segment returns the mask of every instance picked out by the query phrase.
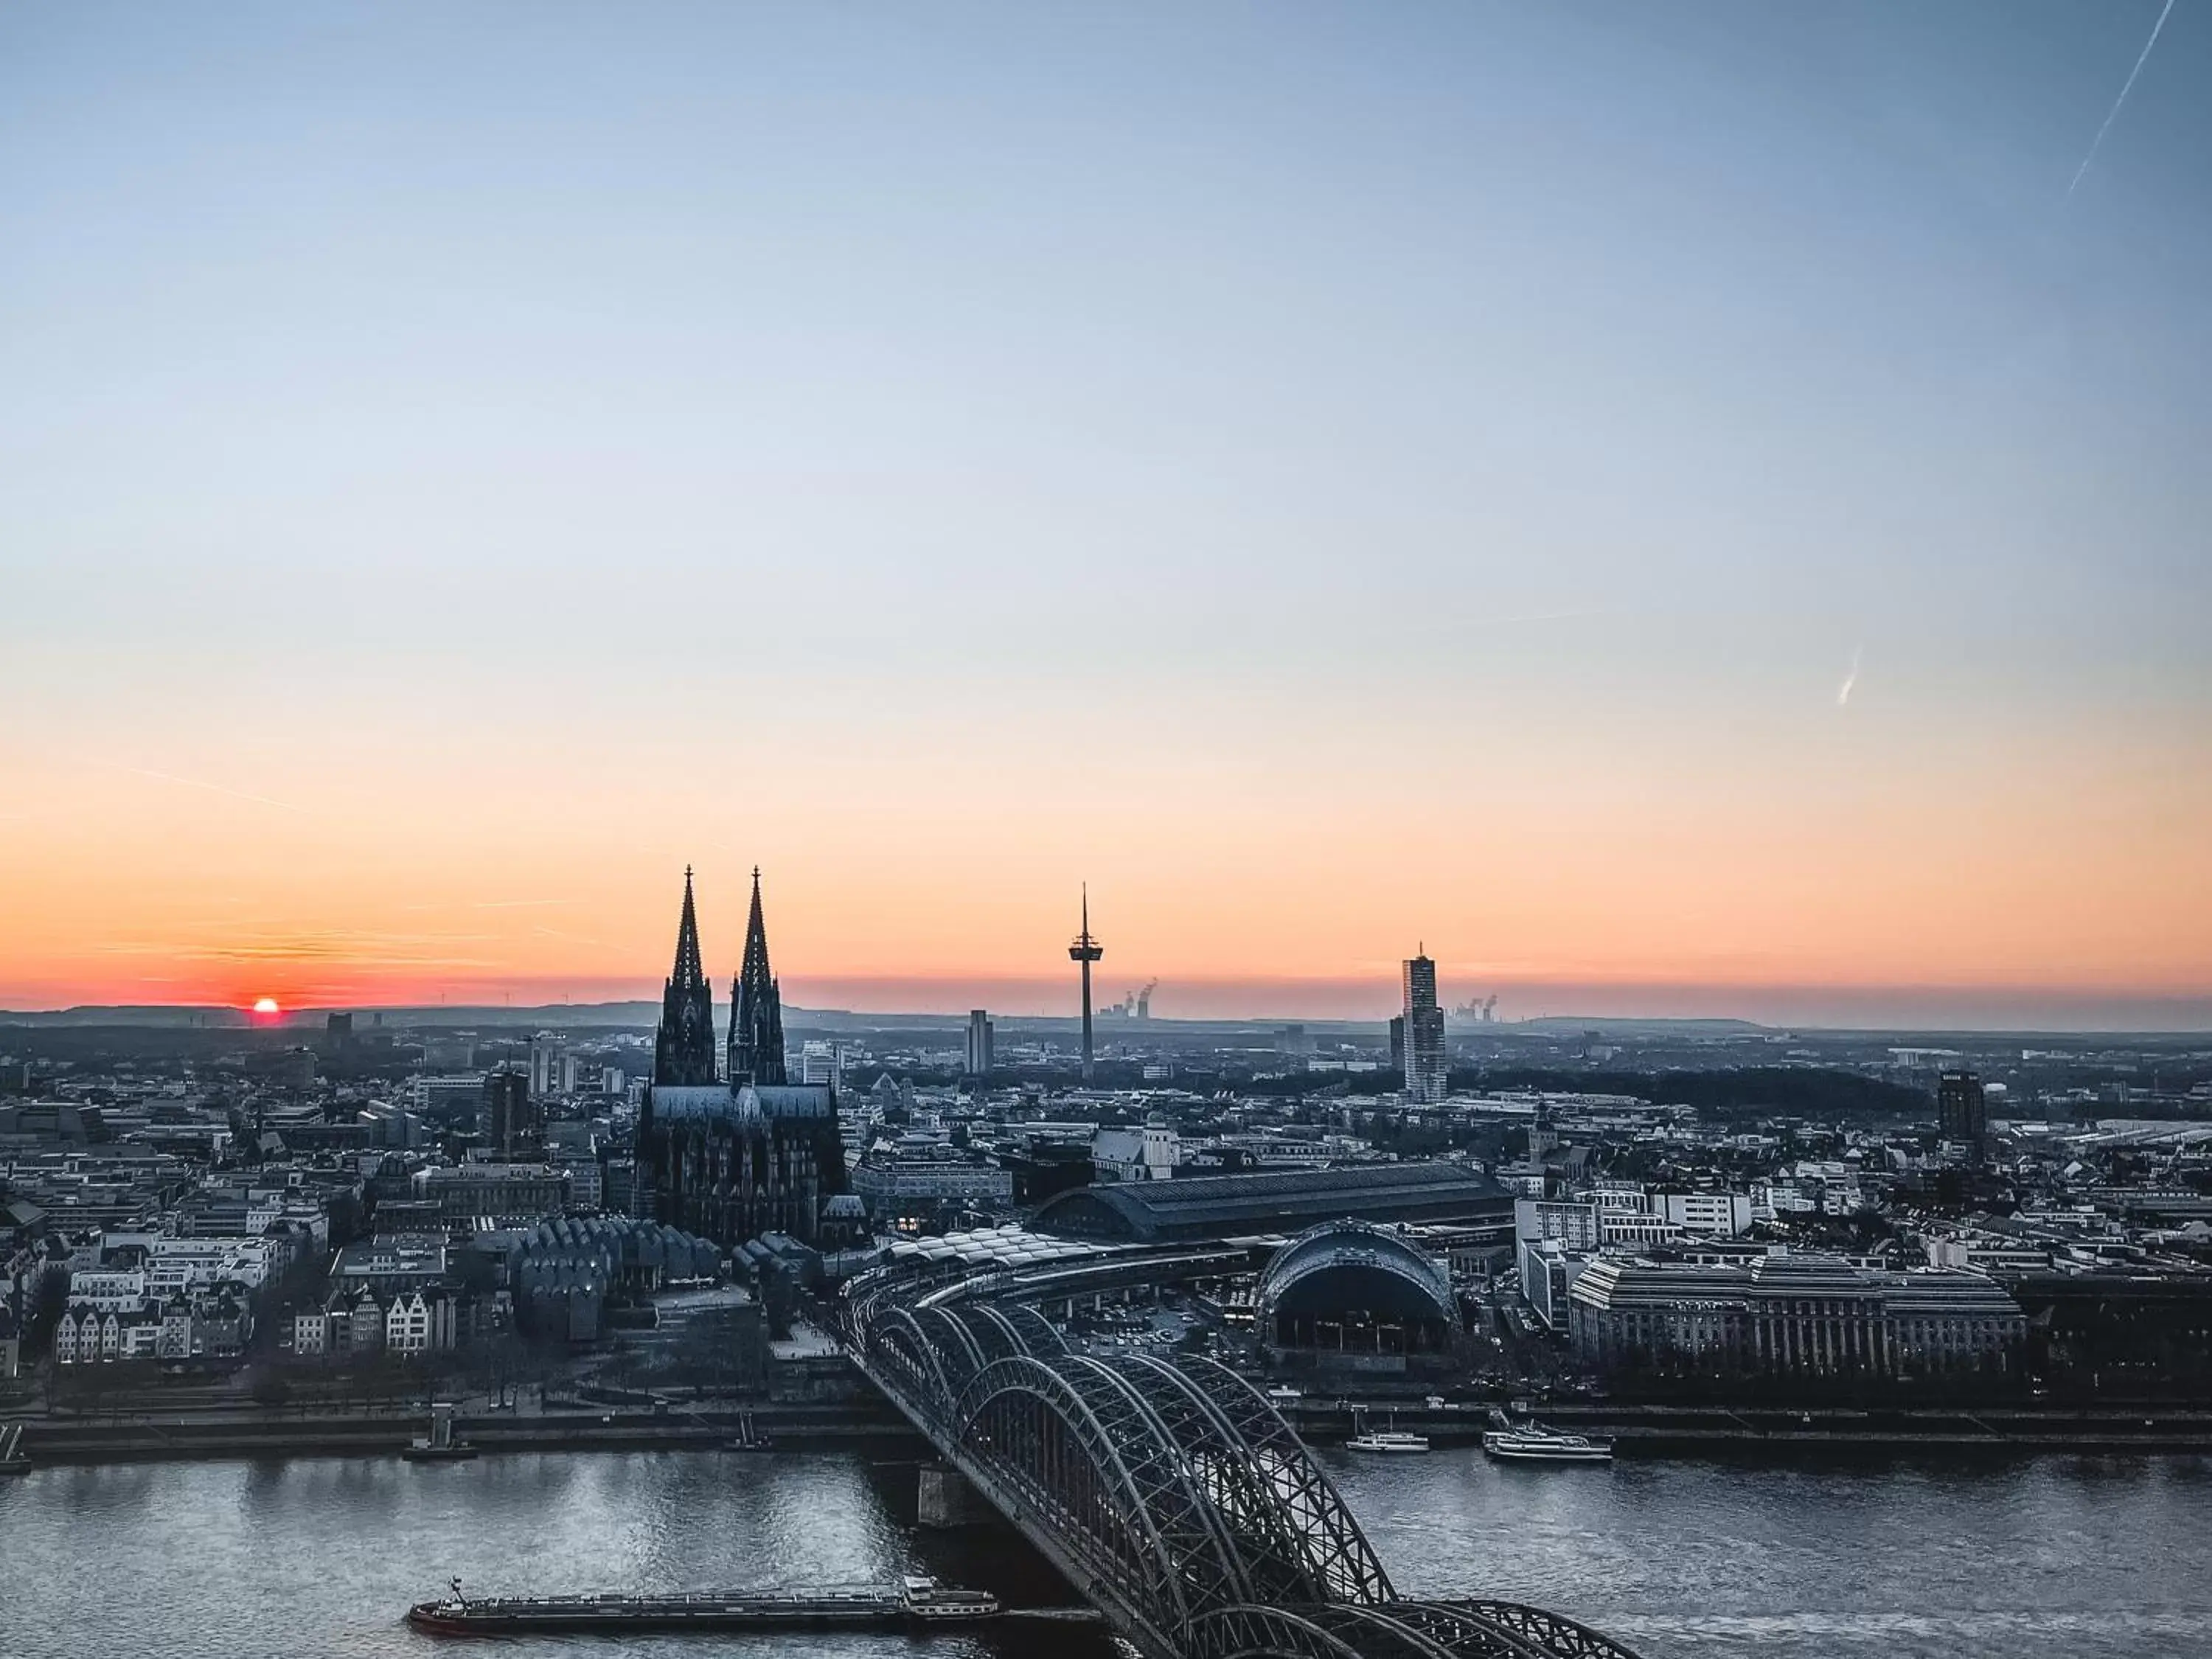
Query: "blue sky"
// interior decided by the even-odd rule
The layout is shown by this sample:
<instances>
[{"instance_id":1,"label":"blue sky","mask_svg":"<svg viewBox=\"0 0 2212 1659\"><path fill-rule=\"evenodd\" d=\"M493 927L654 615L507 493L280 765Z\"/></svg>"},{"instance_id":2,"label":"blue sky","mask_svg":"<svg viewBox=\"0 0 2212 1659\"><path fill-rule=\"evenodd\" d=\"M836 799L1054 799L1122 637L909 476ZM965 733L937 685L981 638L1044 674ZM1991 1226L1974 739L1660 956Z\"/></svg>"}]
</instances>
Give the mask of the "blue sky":
<instances>
[{"instance_id":1,"label":"blue sky","mask_svg":"<svg viewBox=\"0 0 2212 1659\"><path fill-rule=\"evenodd\" d=\"M386 790L420 800L485 779L565 802L617 776L637 794L636 834L548 848L546 873L590 888L611 855L657 879L707 817L828 893L862 866L903 884L921 848L961 902L1019 870L1040 915L1081 872L1159 899L1159 961L1191 975L1243 972L1212 945L1290 885L1379 866L1407 834L1440 864L1428 893L1380 878L1273 953L1321 976L1395 955L1397 931L1462 939L1468 974L1709 978L1722 969L1668 937L1716 931L1741 971L1765 899L1729 874L1802 856L1776 975L1905 981L1977 926L2002 945L1937 957L1941 977L2212 993L2203 831L2212 683L2207 670L2212 15L2183 0L2078 189L2067 190L2159 12L2112 5L21 7L0 15L0 760L26 799L67 801L103 766L350 813L379 798L339 757L370 757ZM1594 869L1639 868L1654 824L1682 842L1634 890L1697 884L1695 915L1619 895L1611 959L1596 924L1498 913L1489 887L1574 839ZM392 851L287 842L294 865L372 896L519 832L497 814L465 848L401 811ZM173 793L102 790L143 838L103 843L103 867L173 884ZM821 971L926 972L948 912L910 907L914 930L879 960L825 914ZM0 825L80 908L94 878L45 805ZM1258 828L1342 792L1398 793L1399 816L1272 839ZM1823 946L1822 860L1875 912L1865 932ZM24 909L41 985L82 984L45 908ZM918 829L826 832L854 798L898 799ZM2017 921L2051 894L2056 848L2080 881L2043 935ZM959 970L1012 972L1024 937L1012 920ZM1949 797L1973 832L1933 852L1915 837ZM300 895L247 886L271 925L307 925ZM1982 866L2010 876L1950 908L1927 901ZM1451 856L1472 818L1491 825L1474 872ZM1698 831L1732 805L1747 847Z\"/></svg>"}]
</instances>

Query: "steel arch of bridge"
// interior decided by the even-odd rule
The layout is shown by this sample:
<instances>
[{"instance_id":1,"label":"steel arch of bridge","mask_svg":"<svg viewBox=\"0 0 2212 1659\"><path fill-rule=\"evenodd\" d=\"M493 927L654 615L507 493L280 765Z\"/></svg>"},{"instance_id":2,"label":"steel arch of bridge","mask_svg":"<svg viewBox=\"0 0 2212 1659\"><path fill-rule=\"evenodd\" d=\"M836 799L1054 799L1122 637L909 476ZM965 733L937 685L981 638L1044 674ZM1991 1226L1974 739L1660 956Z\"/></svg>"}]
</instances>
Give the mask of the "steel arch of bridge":
<instances>
[{"instance_id":1,"label":"steel arch of bridge","mask_svg":"<svg viewBox=\"0 0 2212 1659\"><path fill-rule=\"evenodd\" d=\"M988 1472L990 1485L1011 1492L1031 1514L1042 1516L1073 1554L1158 1629L1180 1630L1202 1608L1242 1599L1241 1565L1210 1518L1170 1446L1154 1431L1141 1406L1108 1368L1081 1358L1060 1365L1023 1356L1000 1362L975 1378L952 1412L958 1443Z\"/></svg>"},{"instance_id":2,"label":"steel arch of bridge","mask_svg":"<svg viewBox=\"0 0 2212 1659\"><path fill-rule=\"evenodd\" d=\"M1579 1623L1536 1608L1498 1601L1397 1600L1377 1606L1332 1604L1286 1607L1249 1605L1224 1608L1200 1616L1185 1634L1185 1652L1194 1659L1634 1659L1628 1650Z\"/></svg>"},{"instance_id":3,"label":"steel arch of bridge","mask_svg":"<svg viewBox=\"0 0 2212 1659\"><path fill-rule=\"evenodd\" d=\"M1256 1601L1376 1601L1394 1594L1380 1560L1304 1446L1269 1405L1242 1378L1210 1360L1194 1359L1179 1365L1152 1356L1132 1355L1116 1364L1129 1386L1146 1397L1171 1440L1205 1474L1207 1498L1243 1555Z\"/></svg>"},{"instance_id":4,"label":"steel arch of bridge","mask_svg":"<svg viewBox=\"0 0 2212 1659\"><path fill-rule=\"evenodd\" d=\"M945 1455L1149 1654L1209 1659L1634 1659L1628 1650L1572 1620L1515 1603L1401 1599L1358 1524L1288 1424L1246 1379L1208 1359L1078 1354L1034 1308L1004 1298L964 1302L945 1290L915 1299L910 1280L858 1285L847 1307L847 1336L865 1370Z\"/></svg>"}]
</instances>

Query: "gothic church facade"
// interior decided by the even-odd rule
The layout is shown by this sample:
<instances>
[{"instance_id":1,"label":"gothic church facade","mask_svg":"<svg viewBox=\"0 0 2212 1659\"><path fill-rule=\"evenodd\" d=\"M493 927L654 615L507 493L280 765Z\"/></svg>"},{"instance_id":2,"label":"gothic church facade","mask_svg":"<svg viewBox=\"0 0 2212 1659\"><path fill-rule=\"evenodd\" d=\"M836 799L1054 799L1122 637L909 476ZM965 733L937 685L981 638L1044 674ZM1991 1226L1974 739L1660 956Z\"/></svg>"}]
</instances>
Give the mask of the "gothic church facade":
<instances>
[{"instance_id":1,"label":"gothic church facade","mask_svg":"<svg viewBox=\"0 0 2212 1659\"><path fill-rule=\"evenodd\" d=\"M834 1088L787 1082L779 988L769 965L758 872L755 871L744 954L733 993L726 1047L717 1055L711 987L702 968L690 872L688 869L673 969L665 985L652 1079L640 1117L637 1149L639 1179L653 1219L732 1248L764 1232L782 1231L811 1244L819 1236L821 1213L829 1199L848 1190Z\"/></svg>"}]
</instances>

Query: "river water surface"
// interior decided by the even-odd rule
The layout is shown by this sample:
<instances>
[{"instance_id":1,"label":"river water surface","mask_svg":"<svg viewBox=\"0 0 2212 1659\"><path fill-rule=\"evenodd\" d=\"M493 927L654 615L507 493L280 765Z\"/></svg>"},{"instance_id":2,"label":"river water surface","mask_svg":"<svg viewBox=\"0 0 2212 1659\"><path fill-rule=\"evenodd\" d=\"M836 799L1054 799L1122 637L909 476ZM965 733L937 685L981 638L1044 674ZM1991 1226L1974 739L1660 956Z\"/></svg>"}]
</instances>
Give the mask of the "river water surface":
<instances>
[{"instance_id":1,"label":"river water surface","mask_svg":"<svg viewBox=\"0 0 2212 1659\"><path fill-rule=\"evenodd\" d=\"M850 1455L668 1454L488 1456L472 1464L418 1467L386 1459L149 1464L42 1470L0 1485L0 1655L9 1659L305 1659L317 1655L456 1659L455 1648L404 1628L399 1615L456 1577L483 1593L809 1587L888 1579L915 1568L1035 1605L1063 1598L1037 1558L1004 1531L918 1534L912 1528L913 1469ZM1675 1461L1553 1468L1493 1466L1471 1449L1370 1461L1330 1449L1320 1454L1404 1594L1485 1594L1542 1604L1595 1625L1653 1659L1756 1654L1771 1659L1918 1654L1952 1659L2212 1659L2212 1459L2042 1458L1997 1464L1902 1461L1810 1467ZM862 1659L921 1652L900 1635L854 1637L559 1638L499 1642L499 1659L803 1653ZM1102 1659L1115 1648L1097 1632L1036 1626L931 1641L932 1659Z\"/></svg>"}]
</instances>

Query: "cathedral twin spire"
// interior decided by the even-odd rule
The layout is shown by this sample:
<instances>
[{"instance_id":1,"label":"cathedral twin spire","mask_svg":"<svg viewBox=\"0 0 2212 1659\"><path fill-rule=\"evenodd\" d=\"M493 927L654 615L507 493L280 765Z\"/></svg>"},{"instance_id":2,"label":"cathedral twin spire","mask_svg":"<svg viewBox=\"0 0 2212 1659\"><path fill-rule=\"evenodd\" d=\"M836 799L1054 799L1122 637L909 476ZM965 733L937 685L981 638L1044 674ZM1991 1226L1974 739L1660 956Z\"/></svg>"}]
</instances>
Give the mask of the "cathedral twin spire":
<instances>
[{"instance_id":1,"label":"cathedral twin spire","mask_svg":"<svg viewBox=\"0 0 2212 1659\"><path fill-rule=\"evenodd\" d=\"M675 960L670 984L684 988L705 988L708 984L703 969L696 916L691 866L686 865L684 892Z\"/></svg>"},{"instance_id":2,"label":"cathedral twin spire","mask_svg":"<svg viewBox=\"0 0 2212 1659\"><path fill-rule=\"evenodd\" d=\"M705 974L698 935L690 867L686 866L684 892L673 968L665 988L661 1020L656 1037L653 1083L665 1086L708 1086L718 1081L710 984ZM726 1078L731 1084L784 1084L786 1077L779 987L769 966L757 870L756 866L743 964L735 987L728 1038Z\"/></svg>"},{"instance_id":3,"label":"cathedral twin spire","mask_svg":"<svg viewBox=\"0 0 2212 1659\"><path fill-rule=\"evenodd\" d=\"M728 1075L732 1083L783 1085L787 1081L779 985L770 969L762 906L759 868L755 867L743 963L733 992L732 1015L728 1038Z\"/></svg>"},{"instance_id":4,"label":"cathedral twin spire","mask_svg":"<svg viewBox=\"0 0 2212 1659\"><path fill-rule=\"evenodd\" d=\"M659 1086L703 1086L716 1082L711 987L703 969L696 922L690 866L686 866L684 899L674 964L665 987L662 1013L656 1037L653 1083Z\"/></svg>"}]
</instances>

